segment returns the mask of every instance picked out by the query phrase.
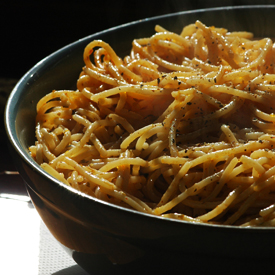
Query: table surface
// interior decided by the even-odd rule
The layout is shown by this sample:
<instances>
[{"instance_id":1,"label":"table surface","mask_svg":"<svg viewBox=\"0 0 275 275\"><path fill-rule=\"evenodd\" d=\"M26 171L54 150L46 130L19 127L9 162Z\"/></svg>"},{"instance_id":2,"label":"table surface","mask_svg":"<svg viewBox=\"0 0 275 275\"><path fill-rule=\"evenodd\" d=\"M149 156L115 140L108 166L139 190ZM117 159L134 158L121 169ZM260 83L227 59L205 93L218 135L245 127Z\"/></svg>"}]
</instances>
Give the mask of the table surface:
<instances>
[{"instance_id":1,"label":"table surface","mask_svg":"<svg viewBox=\"0 0 275 275\"><path fill-rule=\"evenodd\" d=\"M24 189L24 185L19 177L15 175L9 175L9 177L2 176L0 179L0 244L1 242L0 257L1 261L0 268L0 274L11 275L17 274L40 275L68 275L72 274L87 275L85 271L76 264L57 242L46 227L37 213Z\"/></svg>"}]
</instances>

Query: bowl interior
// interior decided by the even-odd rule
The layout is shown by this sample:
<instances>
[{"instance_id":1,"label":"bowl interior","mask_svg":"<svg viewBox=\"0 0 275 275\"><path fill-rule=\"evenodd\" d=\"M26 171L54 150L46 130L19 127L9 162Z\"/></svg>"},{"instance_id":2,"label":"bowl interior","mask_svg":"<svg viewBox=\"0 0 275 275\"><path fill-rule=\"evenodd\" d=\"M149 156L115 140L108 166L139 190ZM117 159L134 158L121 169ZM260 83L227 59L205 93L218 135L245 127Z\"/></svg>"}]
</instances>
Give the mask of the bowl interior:
<instances>
[{"instance_id":1,"label":"bowl interior","mask_svg":"<svg viewBox=\"0 0 275 275\"><path fill-rule=\"evenodd\" d=\"M226 28L230 31L249 31L254 33L255 37L274 37L273 22L273 14L275 10L275 6L247 6L245 7L232 7L182 12L146 19L116 27L89 36L66 46L58 51L43 59L25 74L17 84L11 94L6 105L5 116L5 125L9 140L16 152L26 164L30 166L35 170L52 180L54 179L43 171L33 160L30 156L28 150L29 146L33 145L35 141L35 128L36 106L38 101L46 94L53 90L66 89L75 89L78 77L84 64L83 59L83 52L86 45L91 41L95 39L100 39L110 44L119 56L123 57L130 52L132 39L152 36L156 24L160 25L166 29L173 32L180 33L183 27L198 20L209 26L214 25L218 27ZM67 188L63 183L57 182L62 186Z\"/></svg>"}]
</instances>

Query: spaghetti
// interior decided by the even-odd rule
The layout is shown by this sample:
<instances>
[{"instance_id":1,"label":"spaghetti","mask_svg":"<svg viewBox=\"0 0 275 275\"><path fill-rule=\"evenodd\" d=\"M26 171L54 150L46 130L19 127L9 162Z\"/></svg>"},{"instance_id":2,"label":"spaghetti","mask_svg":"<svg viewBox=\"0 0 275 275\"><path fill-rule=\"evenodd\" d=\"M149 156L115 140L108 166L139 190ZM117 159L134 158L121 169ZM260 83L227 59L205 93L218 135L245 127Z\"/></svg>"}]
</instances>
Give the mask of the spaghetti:
<instances>
[{"instance_id":1,"label":"spaghetti","mask_svg":"<svg viewBox=\"0 0 275 275\"><path fill-rule=\"evenodd\" d=\"M102 41L93 41L85 47L83 59L85 64L77 82L77 89L53 91L42 98L37 104L36 135L37 141L29 149L32 156L46 171L64 183L94 197L119 205L154 215L194 222L244 226L275 226L275 112L275 48L270 38L255 40L250 32L230 32L223 28L209 27L198 21L183 28L181 34L176 34L156 25L156 33L149 38L135 39L129 55L121 59L108 44Z\"/></svg>"}]
</instances>

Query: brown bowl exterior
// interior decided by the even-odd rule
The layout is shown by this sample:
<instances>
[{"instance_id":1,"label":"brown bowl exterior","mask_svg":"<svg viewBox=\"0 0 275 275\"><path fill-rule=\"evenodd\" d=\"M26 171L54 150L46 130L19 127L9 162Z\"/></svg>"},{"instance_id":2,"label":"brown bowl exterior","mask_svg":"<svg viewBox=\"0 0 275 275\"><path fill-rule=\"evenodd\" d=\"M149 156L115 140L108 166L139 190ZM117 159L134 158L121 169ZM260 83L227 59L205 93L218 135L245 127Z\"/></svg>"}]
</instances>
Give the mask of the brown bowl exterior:
<instances>
[{"instance_id":1,"label":"brown bowl exterior","mask_svg":"<svg viewBox=\"0 0 275 275\"><path fill-rule=\"evenodd\" d=\"M122 56L129 52L133 38L151 36L154 32L154 26L158 24L169 30L179 33L184 25L200 20L207 25L213 25L226 28L230 31L241 30L252 31L257 37L274 36L273 26L275 10L275 6L247 6L210 9L176 13L135 22L92 35L67 46L47 57L26 73L13 90L6 106L5 121L6 130L11 144L11 151L16 165L22 177L26 183L27 189L34 205L42 219L53 235L75 260L82 267L93 274L127 274L139 274L145 271L163 274L169 271L176 271L180 268L186 271L214 272L221 269L227 263L234 263L227 268L234 270L234 264L240 264L240 259L244 262L250 261L250 268L245 265L237 268L251 269L255 271L258 266L257 261L270 265L275 255L275 229L269 228L244 228L196 224L157 217L118 207L80 193L49 176L33 161L28 153L28 147L34 143L35 110L38 100L44 95L54 89L69 89L74 87L83 64L82 55L85 46L93 39L101 39L107 42Z\"/></svg>"}]
</instances>

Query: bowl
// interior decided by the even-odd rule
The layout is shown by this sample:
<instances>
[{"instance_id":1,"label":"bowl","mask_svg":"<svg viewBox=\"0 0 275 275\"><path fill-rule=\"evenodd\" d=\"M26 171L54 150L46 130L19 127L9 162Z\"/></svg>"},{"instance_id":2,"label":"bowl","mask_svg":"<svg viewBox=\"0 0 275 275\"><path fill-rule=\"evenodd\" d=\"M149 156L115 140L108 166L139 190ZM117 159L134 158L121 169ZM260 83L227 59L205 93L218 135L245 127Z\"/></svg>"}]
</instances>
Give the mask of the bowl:
<instances>
[{"instance_id":1,"label":"bowl","mask_svg":"<svg viewBox=\"0 0 275 275\"><path fill-rule=\"evenodd\" d=\"M154 26L158 24L169 30L179 33L184 25L200 20L207 25L213 25L226 28L230 30L244 30L253 32L256 37L274 37L274 20L275 6L240 6L234 7L216 8L181 12L137 21L94 34L77 41L55 52L38 63L23 76L12 91L7 103L5 113L5 125L10 145L10 150L17 168L25 182L28 193L36 209L51 233L80 266L93 274L138 274L146 272L164 274L180 268L186 271L199 271L204 272L222 270L228 263L227 271L235 270L236 264L240 265L238 270L251 268L254 272L260 262L271 266L271 260L275 255L275 228L244 228L233 226L225 226L193 223L158 217L113 205L81 193L69 187L47 174L29 155L28 147L34 143L34 135L36 111L36 105L39 99L53 89L68 89L75 88L76 81L83 65L83 50L88 43L96 38L108 42L121 57L129 52L133 38L151 36L154 32Z\"/></svg>"}]
</instances>

